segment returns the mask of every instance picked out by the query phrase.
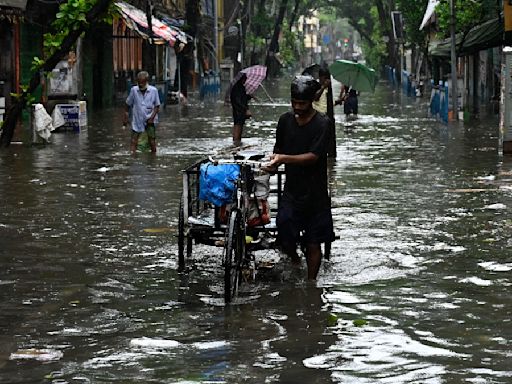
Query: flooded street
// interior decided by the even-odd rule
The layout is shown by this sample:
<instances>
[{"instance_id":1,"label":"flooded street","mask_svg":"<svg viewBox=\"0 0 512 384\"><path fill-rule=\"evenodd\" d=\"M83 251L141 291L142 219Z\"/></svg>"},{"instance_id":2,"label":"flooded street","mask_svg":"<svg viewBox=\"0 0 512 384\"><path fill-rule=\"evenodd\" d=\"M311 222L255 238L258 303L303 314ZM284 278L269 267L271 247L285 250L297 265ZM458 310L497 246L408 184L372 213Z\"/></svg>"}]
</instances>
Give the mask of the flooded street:
<instances>
[{"instance_id":1,"label":"flooded street","mask_svg":"<svg viewBox=\"0 0 512 384\"><path fill-rule=\"evenodd\" d=\"M291 271L285 259L244 289L238 302L226 308L223 303L222 248L195 245L193 267L189 273L177 273L177 230L182 168L231 144L231 110L219 102L192 102L188 107L166 106L158 130L158 154L129 155L129 130L122 130L122 108L89 113L89 128L80 134L54 133L51 146L39 147L12 145L0 155L0 383L393 383L512 383L512 313L510 235L512 228L512 159L498 156L498 122L493 120L448 127L428 118L426 100L406 99L381 83L373 95L360 95L360 118L346 123L337 106L337 158L330 168L333 211L336 236L330 260L323 263L317 284L304 281L305 271ZM254 119L245 130L243 143L271 152L278 115L289 109L288 80L266 85L275 102L267 102L263 92L251 107Z\"/></svg>"}]
</instances>

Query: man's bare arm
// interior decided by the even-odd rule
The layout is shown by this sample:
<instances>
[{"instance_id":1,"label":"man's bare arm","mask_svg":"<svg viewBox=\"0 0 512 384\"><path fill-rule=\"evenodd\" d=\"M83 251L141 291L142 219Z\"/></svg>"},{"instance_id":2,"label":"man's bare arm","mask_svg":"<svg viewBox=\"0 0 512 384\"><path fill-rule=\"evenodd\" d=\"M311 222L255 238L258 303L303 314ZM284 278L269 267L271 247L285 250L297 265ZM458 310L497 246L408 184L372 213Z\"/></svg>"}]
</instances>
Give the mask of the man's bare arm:
<instances>
[{"instance_id":1,"label":"man's bare arm","mask_svg":"<svg viewBox=\"0 0 512 384\"><path fill-rule=\"evenodd\" d=\"M277 167L282 164L290 164L307 165L315 163L319 157L315 154L311 152L306 153L297 155L274 154L269 165Z\"/></svg>"},{"instance_id":2,"label":"man's bare arm","mask_svg":"<svg viewBox=\"0 0 512 384\"><path fill-rule=\"evenodd\" d=\"M159 111L159 106L155 106L155 108L154 108L152 113L149 119L148 118L148 123L153 123L154 119L158 113Z\"/></svg>"}]
</instances>

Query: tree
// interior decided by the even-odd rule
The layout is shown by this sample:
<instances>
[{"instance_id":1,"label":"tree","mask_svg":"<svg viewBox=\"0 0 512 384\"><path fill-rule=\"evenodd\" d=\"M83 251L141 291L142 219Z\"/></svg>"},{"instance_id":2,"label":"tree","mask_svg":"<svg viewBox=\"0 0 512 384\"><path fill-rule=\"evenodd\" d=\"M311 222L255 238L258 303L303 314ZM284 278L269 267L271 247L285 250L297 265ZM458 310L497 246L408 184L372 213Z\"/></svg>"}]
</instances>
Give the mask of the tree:
<instances>
[{"instance_id":1,"label":"tree","mask_svg":"<svg viewBox=\"0 0 512 384\"><path fill-rule=\"evenodd\" d=\"M465 0L454 0L456 9L456 31L465 34L473 27L480 24L485 21L493 18L500 17L502 9L499 1L493 0L473 0L469 1ZM438 16L439 24L439 34L443 37L449 37L450 33L450 11L449 2L441 2L436 8L436 15Z\"/></svg>"},{"instance_id":2,"label":"tree","mask_svg":"<svg viewBox=\"0 0 512 384\"><path fill-rule=\"evenodd\" d=\"M44 34L44 44L46 59L34 58L31 79L27 85L22 86L22 92L14 98L12 105L7 112L0 138L0 147L6 147L10 145L16 125L26 104L32 101L31 94L36 90L40 83L42 75L54 69L63 56L69 52L76 42L79 37L94 23L100 21L105 21L104 17L108 14L109 8L112 4L112 0L68 0L68 2L61 4L55 19L52 23L52 29L57 32Z\"/></svg>"},{"instance_id":3,"label":"tree","mask_svg":"<svg viewBox=\"0 0 512 384\"><path fill-rule=\"evenodd\" d=\"M275 20L274 29L273 35L267 52L266 63L268 74L271 77L276 75L279 69L278 64L275 56L278 51L279 53L279 38L285 14L287 5L287 0L281 0L278 14Z\"/></svg>"},{"instance_id":4,"label":"tree","mask_svg":"<svg viewBox=\"0 0 512 384\"><path fill-rule=\"evenodd\" d=\"M415 45L422 47L426 46L426 32L423 30L419 30L428 1L429 0L397 0L397 7L402 13L404 22L406 39L408 44Z\"/></svg>"}]
</instances>

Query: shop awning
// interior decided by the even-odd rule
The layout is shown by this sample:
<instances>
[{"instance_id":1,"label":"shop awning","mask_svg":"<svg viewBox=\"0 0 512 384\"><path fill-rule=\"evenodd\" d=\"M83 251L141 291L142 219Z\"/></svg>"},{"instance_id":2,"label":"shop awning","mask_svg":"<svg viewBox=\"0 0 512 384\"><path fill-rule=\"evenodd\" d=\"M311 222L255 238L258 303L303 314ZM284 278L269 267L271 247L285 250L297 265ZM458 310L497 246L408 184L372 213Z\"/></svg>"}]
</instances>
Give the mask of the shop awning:
<instances>
[{"instance_id":1,"label":"shop awning","mask_svg":"<svg viewBox=\"0 0 512 384\"><path fill-rule=\"evenodd\" d=\"M463 35L459 33L456 37L457 51L457 56L465 56L483 50L490 48L502 46L504 43L503 35L504 31L503 21L500 21L497 17L473 28L469 31L460 47ZM430 43L429 46L429 52L431 56L445 57L449 57L451 50L451 39L449 38L444 40Z\"/></svg>"},{"instance_id":2,"label":"shop awning","mask_svg":"<svg viewBox=\"0 0 512 384\"><path fill-rule=\"evenodd\" d=\"M5 19L9 20L10 22L14 22L24 15L23 14L26 8L27 0L0 0L0 20Z\"/></svg>"},{"instance_id":3,"label":"shop awning","mask_svg":"<svg viewBox=\"0 0 512 384\"><path fill-rule=\"evenodd\" d=\"M0 0L0 7L4 7L15 8L23 10L27 9L26 8L27 0Z\"/></svg>"},{"instance_id":4,"label":"shop awning","mask_svg":"<svg viewBox=\"0 0 512 384\"><path fill-rule=\"evenodd\" d=\"M422 22L418 30L422 30L424 27L430 23L431 19L434 14L436 6L438 5L440 1L438 0L429 0Z\"/></svg>"},{"instance_id":5,"label":"shop awning","mask_svg":"<svg viewBox=\"0 0 512 384\"><path fill-rule=\"evenodd\" d=\"M131 5L124 2L116 2L115 4L118 8L121 15L129 28L135 31L142 37L146 39L150 39L146 13ZM153 36L150 37L157 43L166 43L173 47L177 43L187 44L187 35L182 31L174 26L170 26L154 16L153 15L151 20Z\"/></svg>"}]
</instances>

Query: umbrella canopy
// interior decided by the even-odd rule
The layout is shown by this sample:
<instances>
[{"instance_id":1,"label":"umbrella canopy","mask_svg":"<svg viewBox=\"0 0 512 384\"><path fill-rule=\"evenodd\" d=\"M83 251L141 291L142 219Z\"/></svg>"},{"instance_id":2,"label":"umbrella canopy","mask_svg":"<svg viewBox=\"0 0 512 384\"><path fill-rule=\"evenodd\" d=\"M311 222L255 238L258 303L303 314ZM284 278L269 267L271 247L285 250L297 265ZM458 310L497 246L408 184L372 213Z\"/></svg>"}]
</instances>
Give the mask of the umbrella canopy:
<instances>
[{"instance_id":1,"label":"umbrella canopy","mask_svg":"<svg viewBox=\"0 0 512 384\"><path fill-rule=\"evenodd\" d=\"M246 74L247 78L245 83L246 93L252 95L256 91L266 77L267 67L262 65L256 65L254 66L248 67L240 71L235 77L230 85L233 85L241 78L242 74Z\"/></svg>"},{"instance_id":2,"label":"umbrella canopy","mask_svg":"<svg viewBox=\"0 0 512 384\"><path fill-rule=\"evenodd\" d=\"M256 65L254 66L248 67L238 72L231 82L225 93L225 102L228 103L230 102L230 96L232 87L239 81L243 74L247 76L245 84L244 84L247 94L252 95L258 88L266 77L266 73L267 69L266 66L260 65Z\"/></svg>"},{"instance_id":3,"label":"umbrella canopy","mask_svg":"<svg viewBox=\"0 0 512 384\"><path fill-rule=\"evenodd\" d=\"M365 66L362 64L344 60L337 60L328 67L333 78L350 87L358 91L374 92L377 80L376 74L374 70Z\"/></svg>"}]
</instances>

